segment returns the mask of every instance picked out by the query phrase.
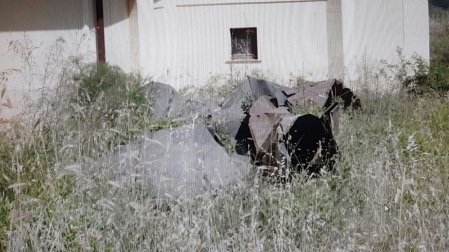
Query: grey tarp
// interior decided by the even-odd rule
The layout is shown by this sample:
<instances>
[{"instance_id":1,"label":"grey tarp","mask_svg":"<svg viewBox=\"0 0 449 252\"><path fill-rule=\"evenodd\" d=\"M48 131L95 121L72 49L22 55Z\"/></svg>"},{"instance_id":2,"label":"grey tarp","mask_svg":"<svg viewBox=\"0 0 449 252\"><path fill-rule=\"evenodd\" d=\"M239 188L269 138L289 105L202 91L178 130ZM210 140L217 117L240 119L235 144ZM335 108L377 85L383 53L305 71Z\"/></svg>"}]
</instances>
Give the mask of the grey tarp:
<instances>
[{"instance_id":1,"label":"grey tarp","mask_svg":"<svg viewBox=\"0 0 449 252\"><path fill-rule=\"evenodd\" d=\"M217 143L204 124L194 124L170 130L163 130L145 136L125 146L122 146L103 160L114 170L124 183L132 183L136 178L151 187L155 198L162 199L184 197L192 197L210 192L230 184L241 183L250 171L251 164L243 158L237 158L229 155L222 146Z\"/></svg>"},{"instance_id":2,"label":"grey tarp","mask_svg":"<svg viewBox=\"0 0 449 252\"><path fill-rule=\"evenodd\" d=\"M171 118L182 119L189 121L199 117L206 117L210 114L212 114L219 109L219 105L217 101L209 99L184 99L172 86L162 83L156 82L152 82L144 87L144 90L148 98L152 105L153 111L153 117L158 119L163 118Z\"/></svg>"}]
</instances>

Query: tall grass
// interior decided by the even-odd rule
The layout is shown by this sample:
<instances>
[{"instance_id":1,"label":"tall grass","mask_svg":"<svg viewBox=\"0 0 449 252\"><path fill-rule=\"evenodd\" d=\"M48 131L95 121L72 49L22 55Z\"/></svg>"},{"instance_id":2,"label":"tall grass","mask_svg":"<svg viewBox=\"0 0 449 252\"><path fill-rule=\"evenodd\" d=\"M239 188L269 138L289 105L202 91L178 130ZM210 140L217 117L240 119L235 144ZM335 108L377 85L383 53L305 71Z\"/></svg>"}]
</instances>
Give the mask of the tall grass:
<instances>
[{"instance_id":1,"label":"tall grass","mask_svg":"<svg viewBox=\"0 0 449 252\"><path fill-rule=\"evenodd\" d=\"M398 94L383 95L368 93L358 94L363 102L363 112L342 115L340 133L337 138L340 156L334 171L315 179L307 179L305 174L300 174L289 184L274 184L249 176L246 186L225 188L211 195L171 202L161 207L154 204L150 186L141 181L125 185L115 170L99 162L101 155L145 132L169 126L166 122L155 121L151 115L151 103L147 103L141 88L147 81L137 76L130 76L113 67L91 65L77 66L63 71L55 97L49 97L29 116L0 133L0 250L17 251L301 251L444 251L449 245L448 186L449 138L449 99L444 95L428 93L412 99ZM218 96L230 91L228 87L220 87Z\"/></svg>"},{"instance_id":2,"label":"tall grass","mask_svg":"<svg viewBox=\"0 0 449 252\"><path fill-rule=\"evenodd\" d=\"M150 130L152 124L150 112L142 117L142 109L127 95L119 107L103 99L103 90L96 95L89 94L90 100L79 100L88 89L82 80L88 80L98 72L89 67L86 76L64 79L68 85L59 89L59 96L48 101L48 109L43 109L40 123L32 122L19 124L0 135L2 177L1 181L2 201L0 212L1 223L0 232L3 248L12 251L57 251L66 250L99 251L224 251L252 251L329 250L333 251L396 250L414 251L427 250L444 250L448 245L447 235L449 223L446 206L449 202L446 192L449 188L446 182L449 172L446 165L449 160L449 131L445 130L449 122L449 101L445 97L429 94L415 99L394 95L381 97L367 93L360 95L364 104L363 111L352 115L343 114L341 132L337 139L341 153L335 172L310 180L300 174L291 184L279 185L265 182L255 177L250 179L245 187L226 188L215 194L168 204L164 207L155 207L149 187L142 182L124 185L114 171L97 161L101 154L132 138L131 133ZM112 106L116 109L107 116L101 116ZM137 80L127 76L125 81Z\"/></svg>"},{"instance_id":3,"label":"tall grass","mask_svg":"<svg viewBox=\"0 0 449 252\"><path fill-rule=\"evenodd\" d=\"M446 166L449 150L449 134L446 128L449 121L449 102L447 98L431 94L412 99L398 95L381 96L368 93L360 95L364 103L364 111L350 115L343 114L341 132L337 139L341 153L335 171L312 180L299 176L289 185L276 185L251 177L244 188L226 188L216 194L169 204L163 208L154 205L150 186L142 182L124 185L117 172L98 161L101 155L119 145L127 143L135 136L154 129L169 126L155 121L151 118L151 103L147 103L141 88L147 82L137 76L130 76L113 67L92 65L78 66L75 71L63 72L57 94L40 103L38 116L25 117L23 122L1 133L0 138L1 195L0 216L0 236L3 248L12 251L42 251L81 250L85 251L198 250L266 250L270 251L293 250L443 250L448 245L445 237L448 220L445 206L447 202L445 178L449 175Z\"/></svg>"},{"instance_id":4,"label":"tall grass","mask_svg":"<svg viewBox=\"0 0 449 252\"><path fill-rule=\"evenodd\" d=\"M80 164L92 162L101 155L119 145L128 142L145 131L153 122L151 115L151 99L146 97L142 87L148 82L138 76L128 75L116 68L105 65L81 65L76 60L73 66L67 68L61 73L60 84L54 96L46 97L30 112L23 115L22 121L0 132L0 166L2 173L0 184L2 203L0 209L0 237L4 249L6 245L6 231L15 229L14 224L17 219L21 221L41 210L49 214L59 197L64 198L72 194L78 183L73 175L83 171ZM23 206L17 202L26 202Z\"/></svg>"}]
</instances>

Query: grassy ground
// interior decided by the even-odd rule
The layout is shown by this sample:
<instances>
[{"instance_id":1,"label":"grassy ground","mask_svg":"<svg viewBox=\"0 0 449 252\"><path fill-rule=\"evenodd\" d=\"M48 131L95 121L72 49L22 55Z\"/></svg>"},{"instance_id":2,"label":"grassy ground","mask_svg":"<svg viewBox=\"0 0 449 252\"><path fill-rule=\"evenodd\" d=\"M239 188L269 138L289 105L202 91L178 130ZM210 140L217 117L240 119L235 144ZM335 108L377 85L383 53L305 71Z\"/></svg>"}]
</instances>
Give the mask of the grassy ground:
<instances>
[{"instance_id":1,"label":"grassy ground","mask_svg":"<svg viewBox=\"0 0 449 252\"><path fill-rule=\"evenodd\" d=\"M363 112L351 116L343 115L342 130L337 139L342 154L335 173L323 175L320 179L308 180L300 176L291 184L279 186L252 179L245 188L230 188L215 195L185 201L162 208L155 208L144 185L137 184L131 188L124 188L109 174L75 146L62 146L48 141L52 138L44 131L31 129L32 125L20 127L1 136L1 148L10 152L2 152L3 179L1 217L3 245L11 251L59 251L63 250L108 251L133 251L146 250L157 251L262 250L269 251L296 250L386 251L393 250L417 251L432 250L443 251L449 244L447 237L449 222L447 207L449 200L447 195L449 170L446 165L449 161L449 99L434 95L414 99L396 96L379 97L365 93ZM8 147L12 139L17 142Z\"/></svg>"}]
</instances>

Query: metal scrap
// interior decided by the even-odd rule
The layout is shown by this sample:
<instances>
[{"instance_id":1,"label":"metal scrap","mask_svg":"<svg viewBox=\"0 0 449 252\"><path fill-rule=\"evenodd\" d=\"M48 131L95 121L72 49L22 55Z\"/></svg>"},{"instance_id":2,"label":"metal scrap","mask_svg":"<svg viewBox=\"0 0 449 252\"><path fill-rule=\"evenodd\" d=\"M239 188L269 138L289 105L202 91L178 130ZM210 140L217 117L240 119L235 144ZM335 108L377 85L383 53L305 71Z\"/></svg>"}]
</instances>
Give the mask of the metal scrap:
<instances>
[{"instance_id":1,"label":"metal scrap","mask_svg":"<svg viewBox=\"0 0 449 252\"><path fill-rule=\"evenodd\" d=\"M340 106L344 109L361 107L360 99L349 89L344 87L342 82L337 80L331 80L306 84L295 89L283 87L275 84L252 78L248 78L246 85L250 87L251 94L255 100L249 110L238 112L246 115L240 119L240 124L235 137L237 144L237 153L242 154L249 154L256 165L264 168L270 174L287 174L293 172L305 170L310 174L318 174L324 166L328 170L332 171L338 149L334 136L339 132L339 120ZM323 112L320 117L309 113L293 114L293 108L305 108L316 107L321 108ZM234 97L225 100L226 108L236 105L229 102L231 99L234 103L239 100Z\"/></svg>"},{"instance_id":2,"label":"metal scrap","mask_svg":"<svg viewBox=\"0 0 449 252\"><path fill-rule=\"evenodd\" d=\"M149 133L123 146L119 146L114 152L104 155L103 160L107 166L116 171L114 179L124 185L138 183L146 184L152 191L155 199L160 200L183 197L189 198L216 191L226 186L242 184L247 176L254 172L254 166L265 175L272 176L286 181L296 172L306 171L310 174L320 174L321 169L332 170L338 151L338 147L334 137L338 133L340 109L360 108L361 104L359 99L339 81L333 80L306 84L295 88L286 87L260 79L249 78L220 103L212 100L185 100L171 87L161 83L153 83L145 88L154 107L153 116L157 118L172 118L178 120L185 120L185 126ZM225 139L235 141L235 153L227 153ZM227 136L219 135L219 128L214 126L218 122L228 132ZM319 116L309 113L307 109L317 107L323 112Z\"/></svg>"}]
</instances>

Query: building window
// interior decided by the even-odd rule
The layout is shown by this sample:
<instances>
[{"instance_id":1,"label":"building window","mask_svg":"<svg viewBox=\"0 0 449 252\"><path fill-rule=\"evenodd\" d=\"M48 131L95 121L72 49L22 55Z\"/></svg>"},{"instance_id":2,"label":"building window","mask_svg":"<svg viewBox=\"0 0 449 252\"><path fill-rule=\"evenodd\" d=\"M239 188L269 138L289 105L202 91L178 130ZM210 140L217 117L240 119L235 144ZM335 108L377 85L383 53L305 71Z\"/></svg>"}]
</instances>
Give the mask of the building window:
<instances>
[{"instance_id":1,"label":"building window","mask_svg":"<svg viewBox=\"0 0 449 252\"><path fill-rule=\"evenodd\" d=\"M230 31L231 35L232 53L232 60L245 59L258 59L257 46L257 28L231 28Z\"/></svg>"}]
</instances>

